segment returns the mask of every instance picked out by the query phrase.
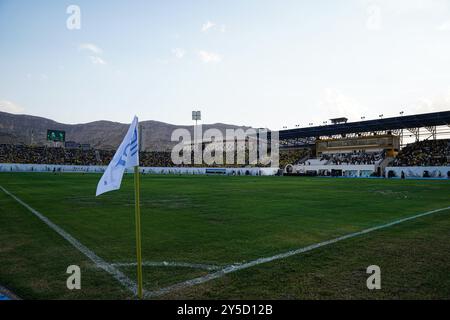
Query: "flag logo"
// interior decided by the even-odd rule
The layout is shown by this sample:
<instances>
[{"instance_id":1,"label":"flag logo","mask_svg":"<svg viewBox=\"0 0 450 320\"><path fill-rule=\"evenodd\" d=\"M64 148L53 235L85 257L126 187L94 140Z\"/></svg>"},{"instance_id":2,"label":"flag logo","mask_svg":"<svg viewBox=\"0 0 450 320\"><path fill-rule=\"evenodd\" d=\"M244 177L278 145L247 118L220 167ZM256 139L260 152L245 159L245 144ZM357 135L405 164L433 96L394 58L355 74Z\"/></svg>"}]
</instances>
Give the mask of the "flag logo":
<instances>
[{"instance_id":1,"label":"flag logo","mask_svg":"<svg viewBox=\"0 0 450 320\"><path fill-rule=\"evenodd\" d=\"M106 192L119 189L120 188L123 175L126 169L131 167L135 167L139 165L138 127L138 118L135 116L123 140L99 182L97 187L96 196L98 196Z\"/></svg>"}]
</instances>

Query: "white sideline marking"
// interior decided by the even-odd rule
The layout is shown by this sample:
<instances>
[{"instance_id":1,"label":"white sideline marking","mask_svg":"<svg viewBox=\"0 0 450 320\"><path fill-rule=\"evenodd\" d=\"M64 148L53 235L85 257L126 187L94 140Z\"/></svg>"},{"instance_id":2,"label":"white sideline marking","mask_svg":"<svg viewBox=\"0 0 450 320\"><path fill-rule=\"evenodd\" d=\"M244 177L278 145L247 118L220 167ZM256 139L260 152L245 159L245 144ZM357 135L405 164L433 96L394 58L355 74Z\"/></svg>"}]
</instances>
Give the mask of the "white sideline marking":
<instances>
[{"instance_id":1,"label":"white sideline marking","mask_svg":"<svg viewBox=\"0 0 450 320\"><path fill-rule=\"evenodd\" d=\"M131 291L136 295L137 293L136 283L134 282L119 270L98 256L91 250L82 244L76 239L68 233L39 212L31 207L13 194L8 191L4 187L0 186L4 193L5 193L11 197L27 209L61 236L71 244L93 262L98 267L109 273L118 281L124 286Z\"/></svg>"},{"instance_id":2,"label":"white sideline marking","mask_svg":"<svg viewBox=\"0 0 450 320\"><path fill-rule=\"evenodd\" d=\"M410 217L404 218L385 224L373 227L352 233L329 240L298 249L275 255L270 257L260 258L246 263L227 266L216 272L172 285L158 290L146 292L144 296L150 298L160 296L172 292L172 291L207 282L211 280L219 278L227 274L252 267L261 264L270 262L276 260L282 259L319 248L325 246L344 240L396 225L408 221L450 209L450 205L449 207L438 209L415 215Z\"/></svg>"},{"instance_id":3,"label":"white sideline marking","mask_svg":"<svg viewBox=\"0 0 450 320\"><path fill-rule=\"evenodd\" d=\"M152 261L146 261L142 263L142 266L159 267L184 267L196 269L202 269L211 271L215 270L219 270L223 267L215 265L202 264L182 262L168 262L164 261L160 262ZM128 267L137 266L137 262L123 263L118 262L116 263L111 263L112 266L119 267Z\"/></svg>"}]
</instances>

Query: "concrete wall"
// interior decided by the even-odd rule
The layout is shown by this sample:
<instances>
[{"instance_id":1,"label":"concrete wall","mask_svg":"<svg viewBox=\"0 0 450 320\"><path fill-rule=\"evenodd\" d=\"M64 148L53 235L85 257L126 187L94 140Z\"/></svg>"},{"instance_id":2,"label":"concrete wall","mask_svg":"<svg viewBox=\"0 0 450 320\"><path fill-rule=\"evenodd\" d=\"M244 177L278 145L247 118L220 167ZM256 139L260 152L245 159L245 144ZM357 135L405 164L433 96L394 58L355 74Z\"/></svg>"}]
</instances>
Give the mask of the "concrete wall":
<instances>
[{"instance_id":1,"label":"concrete wall","mask_svg":"<svg viewBox=\"0 0 450 320\"><path fill-rule=\"evenodd\" d=\"M429 171L428 172L431 178L438 178L447 179L447 175L450 170L450 166L436 166L432 167L385 167L385 177L389 177L388 176L389 171L393 171L397 178L401 178L402 170L404 173L406 178L422 178L425 171Z\"/></svg>"}]
</instances>

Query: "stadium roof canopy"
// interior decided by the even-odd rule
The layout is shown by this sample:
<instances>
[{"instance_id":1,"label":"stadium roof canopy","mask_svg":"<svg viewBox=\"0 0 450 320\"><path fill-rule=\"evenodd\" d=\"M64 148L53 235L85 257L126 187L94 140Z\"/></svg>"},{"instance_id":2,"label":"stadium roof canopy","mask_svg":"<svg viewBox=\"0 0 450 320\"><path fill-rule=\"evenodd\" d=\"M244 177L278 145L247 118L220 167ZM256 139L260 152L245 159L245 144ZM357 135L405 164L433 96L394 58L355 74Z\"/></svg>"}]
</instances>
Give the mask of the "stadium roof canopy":
<instances>
[{"instance_id":1,"label":"stadium roof canopy","mask_svg":"<svg viewBox=\"0 0 450 320\"><path fill-rule=\"evenodd\" d=\"M403 129L422 128L447 125L450 125L450 111L443 112L439 112L413 115L380 119L336 124L303 128L285 130L279 131L279 140L306 138L347 134L358 133L372 132Z\"/></svg>"}]
</instances>

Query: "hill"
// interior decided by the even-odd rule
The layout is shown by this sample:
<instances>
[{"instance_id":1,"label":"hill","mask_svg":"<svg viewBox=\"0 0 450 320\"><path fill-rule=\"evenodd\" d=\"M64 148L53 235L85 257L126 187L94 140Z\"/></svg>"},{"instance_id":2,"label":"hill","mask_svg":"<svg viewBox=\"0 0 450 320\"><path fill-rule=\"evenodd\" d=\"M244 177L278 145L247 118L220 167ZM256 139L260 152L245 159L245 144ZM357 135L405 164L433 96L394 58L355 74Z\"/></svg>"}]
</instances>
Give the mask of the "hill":
<instances>
[{"instance_id":1,"label":"hill","mask_svg":"<svg viewBox=\"0 0 450 320\"><path fill-rule=\"evenodd\" d=\"M26 115L17 115L4 112L0 112L0 144L32 144L42 145L46 143L46 134L48 129L61 130L66 131L66 140L81 143L89 143L93 148L104 149L115 149L120 143L129 125L110 121L98 121L81 124L65 124L41 117ZM140 122L141 128L141 141L143 150L169 150L174 144L171 140L171 135L174 130L178 128L183 128L193 132L193 126L175 125L157 121L152 120ZM248 127L231 125L219 123L202 125L204 131L210 128L215 128L221 130L224 134L226 129L231 129L240 128L247 129Z\"/></svg>"}]
</instances>

